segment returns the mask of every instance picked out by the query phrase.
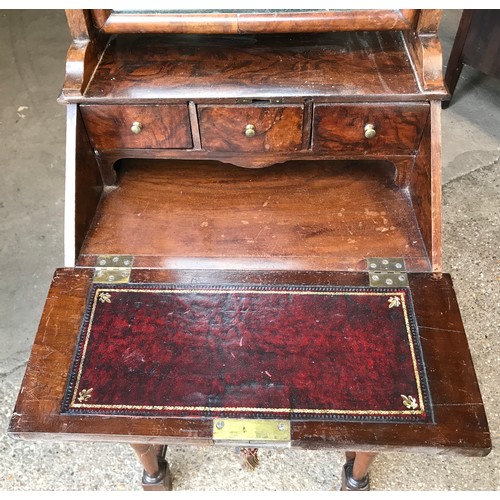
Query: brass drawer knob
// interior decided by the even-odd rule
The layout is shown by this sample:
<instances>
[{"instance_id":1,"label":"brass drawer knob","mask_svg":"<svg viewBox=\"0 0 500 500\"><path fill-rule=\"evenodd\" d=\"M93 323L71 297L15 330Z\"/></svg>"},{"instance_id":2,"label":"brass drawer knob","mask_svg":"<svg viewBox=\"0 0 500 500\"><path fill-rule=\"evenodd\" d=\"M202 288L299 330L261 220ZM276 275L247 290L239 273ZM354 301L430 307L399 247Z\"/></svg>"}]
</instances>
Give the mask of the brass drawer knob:
<instances>
[{"instance_id":1,"label":"brass drawer knob","mask_svg":"<svg viewBox=\"0 0 500 500\"><path fill-rule=\"evenodd\" d=\"M138 121L134 121L132 124L131 129L130 127L131 131L135 134L139 134L141 132L142 128L142 123Z\"/></svg>"},{"instance_id":2,"label":"brass drawer knob","mask_svg":"<svg viewBox=\"0 0 500 500\"><path fill-rule=\"evenodd\" d=\"M245 133L246 137L254 137L256 133L255 128L256 127L252 124L248 124L245 128Z\"/></svg>"},{"instance_id":3,"label":"brass drawer knob","mask_svg":"<svg viewBox=\"0 0 500 500\"><path fill-rule=\"evenodd\" d=\"M364 134L366 138L370 139L376 136L376 132L375 127L374 125L369 123L370 124L366 124L364 128Z\"/></svg>"}]
</instances>

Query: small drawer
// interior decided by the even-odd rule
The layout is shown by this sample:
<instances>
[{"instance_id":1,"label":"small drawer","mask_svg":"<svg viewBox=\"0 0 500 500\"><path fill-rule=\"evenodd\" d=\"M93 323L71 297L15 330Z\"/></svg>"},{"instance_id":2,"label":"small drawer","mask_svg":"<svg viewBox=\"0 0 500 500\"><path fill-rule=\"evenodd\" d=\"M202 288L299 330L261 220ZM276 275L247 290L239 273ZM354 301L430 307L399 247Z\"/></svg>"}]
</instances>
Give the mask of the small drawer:
<instances>
[{"instance_id":1,"label":"small drawer","mask_svg":"<svg viewBox=\"0 0 500 500\"><path fill-rule=\"evenodd\" d=\"M150 149L192 148L192 138L187 105L81 105L80 109L93 147L97 149L119 149L123 148Z\"/></svg>"},{"instance_id":2,"label":"small drawer","mask_svg":"<svg viewBox=\"0 0 500 500\"><path fill-rule=\"evenodd\" d=\"M316 105L314 109L313 132L313 152L340 152L361 153L407 154L416 150L429 112L429 107L428 103L392 104L334 104Z\"/></svg>"},{"instance_id":3,"label":"small drawer","mask_svg":"<svg viewBox=\"0 0 500 500\"><path fill-rule=\"evenodd\" d=\"M277 106L215 106L207 105L198 107L199 120L202 148L207 151L250 152L283 152L296 151L302 149L303 105Z\"/></svg>"}]
</instances>

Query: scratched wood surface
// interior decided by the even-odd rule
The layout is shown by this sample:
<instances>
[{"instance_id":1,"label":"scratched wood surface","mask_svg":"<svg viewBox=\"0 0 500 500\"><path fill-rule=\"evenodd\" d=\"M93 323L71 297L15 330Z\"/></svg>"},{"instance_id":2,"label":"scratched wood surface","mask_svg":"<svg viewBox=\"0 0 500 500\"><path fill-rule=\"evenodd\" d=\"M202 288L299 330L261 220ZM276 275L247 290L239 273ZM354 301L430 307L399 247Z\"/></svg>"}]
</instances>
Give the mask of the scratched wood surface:
<instances>
[{"instance_id":1,"label":"scratched wood surface","mask_svg":"<svg viewBox=\"0 0 500 500\"><path fill-rule=\"evenodd\" d=\"M338 422L322 422L307 420L292 422L292 446L307 448L324 448L405 451L483 456L491 450L491 444L485 413L454 292L449 275L414 274L409 276L435 417L434 424L409 424ZM61 415L60 411L92 274L92 269L57 269L49 294L9 430L11 435L28 439L116 441L193 444L212 444L212 423L211 419L125 417L121 416ZM272 284L319 284L355 286L368 285L367 273L273 272L188 271L146 270L134 269L131 282L207 283L212 284L249 283Z\"/></svg>"},{"instance_id":2,"label":"scratched wood surface","mask_svg":"<svg viewBox=\"0 0 500 500\"><path fill-rule=\"evenodd\" d=\"M248 269L366 269L366 256L403 256L412 271L430 271L428 256L417 226L407 191L399 189L394 183L394 167L385 162L348 162L298 161L256 170L251 170L211 161L166 161L126 160L119 170L118 187L105 194L80 255L79 264L94 265L97 254L133 254L137 265L159 267L222 267Z\"/></svg>"},{"instance_id":3,"label":"scratched wood surface","mask_svg":"<svg viewBox=\"0 0 500 500\"><path fill-rule=\"evenodd\" d=\"M174 99L225 99L271 97L292 98L314 96L318 98L335 96L339 98L391 100L405 95L413 99L422 99L401 32L383 32L355 32L297 35L292 38L288 35L244 36L191 36L175 35L151 36L130 36L111 39L84 95L84 100L112 101Z\"/></svg>"}]
</instances>

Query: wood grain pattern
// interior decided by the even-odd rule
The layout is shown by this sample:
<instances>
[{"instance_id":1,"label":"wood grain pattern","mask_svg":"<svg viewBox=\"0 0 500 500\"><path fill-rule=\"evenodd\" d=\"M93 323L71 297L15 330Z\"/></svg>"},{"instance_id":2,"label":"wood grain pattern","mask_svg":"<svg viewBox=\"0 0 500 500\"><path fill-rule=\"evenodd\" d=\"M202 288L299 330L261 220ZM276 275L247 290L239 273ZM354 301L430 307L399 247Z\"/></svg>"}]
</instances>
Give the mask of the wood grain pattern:
<instances>
[{"instance_id":1,"label":"wood grain pattern","mask_svg":"<svg viewBox=\"0 0 500 500\"><path fill-rule=\"evenodd\" d=\"M90 10L74 9L66 9L65 12L67 21L71 36L74 41L87 41L95 36L95 30L92 21Z\"/></svg>"},{"instance_id":2,"label":"wood grain pattern","mask_svg":"<svg viewBox=\"0 0 500 500\"><path fill-rule=\"evenodd\" d=\"M84 93L86 87L98 63L98 61L103 49L102 41L98 39L87 41L73 42L68 49L66 61L66 73L61 96L58 100L62 103L72 96L78 98Z\"/></svg>"},{"instance_id":3,"label":"wood grain pattern","mask_svg":"<svg viewBox=\"0 0 500 500\"><path fill-rule=\"evenodd\" d=\"M193 148L196 150L201 150L201 139L199 127L199 123L196 105L193 101L188 102L189 113L189 117L190 121L193 140Z\"/></svg>"},{"instance_id":4,"label":"wood grain pattern","mask_svg":"<svg viewBox=\"0 0 500 500\"><path fill-rule=\"evenodd\" d=\"M430 193L431 201L432 247L430 253L433 271L438 273L442 271L442 160L441 153L442 147L441 124L441 107L438 101L431 103L431 111L430 115L431 125L431 155L430 159L431 173L431 188Z\"/></svg>"},{"instance_id":5,"label":"wood grain pattern","mask_svg":"<svg viewBox=\"0 0 500 500\"><path fill-rule=\"evenodd\" d=\"M409 154L408 156L390 157L387 159L394 165L396 170L396 174L394 182L399 188L404 189L408 188L411 178L411 174L414 167L415 160L415 156Z\"/></svg>"},{"instance_id":6,"label":"wood grain pattern","mask_svg":"<svg viewBox=\"0 0 500 500\"><path fill-rule=\"evenodd\" d=\"M418 18L417 22L416 31L421 34L426 33L437 33L441 22L443 11L436 9L422 9L418 14Z\"/></svg>"},{"instance_id":7,"label":"wood grain pattern","mask_svg":"<svg viewBox=\"0 0 500 500\"><path fill-rule=\"evenodd\" d=\"M262 106L198 106L198 111L202 145L203 149L207 151L258 152L280 152L295 151L302 148L302 134L304 106ZM253 125L255 133L254 137L247 137L245 133L247 125Z\"/></svg>"},{"instance_id":8,"label":"wood grain pattern","mask_svg":"<svg viewBox=\"0 0 500 500\"><path fill-rule=\"evenodd\" d=\"M432 103L431 110L423 135L415 161L415 165L410 178L410 193L419 227L429 255L431 259L433 271L440 272L442 264L441 259L441 138L441 131L440 108L439 103Z\"/></svg>"},{"instance_id":9,"label":"wood grain pattern","mask_svg":"<svg viewBox=\"0 0 500 500\"><path fill-rule=\"evenodd\" d=\"M112 13L112 9L92 9L91 13L94 24L98 29L102 29L106 23L109 17Z\"/></svg>"},{"instance_id":10,"label":"wood grain pattern","mask_svg":"<svg viewBox=\"0 0 500 500\"><path fill-rule=\"evenodd\" d=\"M414 24L417 13L413 10L390 10L386 9L370 10L348 10L298 11L286 11L277 9L276 12L214 12L170 13L166 11L159 13L136 13L113 12L102 28L105 32L114 34L125 33L176 33L207 34L278 33L316 32L335 31L388 30L407 29Z\"/></svg>"},{"instance_id":11,"label":"wood grain pattern","mask_svg":"<svg viewBox=\"0 0 500 500\"><path fill-rule=\"evenodd\" d=\"M86 10L67 9L65 12L73 41L68 50L66 61L66 74L63 88L62 95L67 96L81 96L84 92L87 85L94 70L97 65L105 45L104 38L98 34L93 24L91 12Z\"/></svg>"},{"instance_id":12,"label":"wood grain pattern","mask_svg":"<svg viewBox=\"0 0 500 500\"><path fill-rule=\"evenodd\" d=\"M66 138L67 145L66 154L65 193L64 257L65 265L74 266L75 262L93 219L103 190L103 186L98 164L89 143L88 137L80 114L76 105L67 105Z\"/></svg>"},{"instance_id":13,"label":"wood grain pattern","mask_svg":"<svg viewBox=\"0 0 500 500\"><path fill-rule=\"evenodd\" d=\"M428 257L418 230L408 195L394 185L394 167L384 162L357 162L295 161L265 169L249 170L215 162L127 160L120 163L118 188L108 192L101 202L93 227L89 232L80 259L101 254L134 254L137 265L149 265L162 267L256 269L322 269L327 270L366 269L366 256L403 256L412 271L430 271Z\"/></svg>"},{"instance_id":14,"label":"wood grain pattern","mask_svg":"<svg viewBox=\"0 0 500 500\"><path fill-rule=\"evenodd\" d=\"M194 101L248 98L286 98L325 97L392 100L406 95L422 99L401 33L397 32L348 32L289 36L283 35L226 37L222 36L137 36L119 37L111 40L81 101L122 102L145 100L149 101L170 99Z\"/></svg>"},{"instance_id":15,"label":"wood grain pattern","mask_svg":"<svg viewBox=\"0 0 500 500\"><path fill-rule=\"evenodd\" d=\"M425 92L432 93L438 93L442 97L446 97L444 84L442 76L442 51L441 44L438 37L434 34L426 34L420 35L414 31L404 32L404 35L407 46L415 65L415 72L419 83L419 87Z\"/></svg>"},{"instance_id":16,"label":"wood grain pattern","mask_svg":"<svg viewBox=\"0 0 500 500\"><path fill-rule=\"evenodd\" d=\"M398 105L388 104L346 104L318 105L314 106L313 142L313 151L340 151L349 150L359 152L409 153L415 152L419 142L429 109L428 104L412 103ZM376 131L376 136L369 139L365 138L365 124L373 124Z\"/></svg>"},{"instance_id":17,"label":"wood grain pattern","mask_svg":"<svg viewBox=\"0 0 500 500\"><path fill-rule=\"evenodd\" d=\"M484 410L450 278L447 274L439 278L426 274L410 276L410 284L415 301L415 311L418 325L424 313L426 327L420 330L436 422L432 424L408 424L300 421L292 423L292 446L311 448L344 448L371 451L389 450L422 451L429 453L451 453L482 456L488 453L492 447ZM211 420L109 416L105 417L61 415L60 410L77 335L92 273L91 269L63 269L57 271L52 284L19 396L9 428L9 434L22 438L40 439L144 442L146 435L148 443L169 444L210 444L212 440ZM367 273L336 273L260 272L256 273L141 270L134 269L131 280L137 282L204 283L231 283L292 284L367 285ZM431 311L425 307L427 302L419 303L417 298L424 294L435 304ZM441 327L443 322L457 324L457 331L450 331ZM432 300L443 295L447 297L446 301Z\"/></svg>"},{"instance_id":18,"label":"wood grain pattern","mask_svg":"<svg viewBox=\"0 0 500 500\"><path fill-rule=\"evenodd\" d=\"M94 148L99 150L125 148L163 149L174 148L189 148L193 146L187 105L163 105L137 106L133 105L127 106L89 106L81 105L81 110L90 139ZM131 131L131 126L136 121L142 123L142 130L137 135Z\"/></svg>"},{"instance_id":19,"label":"wood grain pattern","mask_svg":"<svg viewBox=\"0 0 500 500\"><path fill-rule=\"evenodd\" d=\"M289 161L304 160L381 160L393 163L397 169L395 173L395 183L400 187L406 186L408 182L408 176L416 156L412 154L400 154L372 153L361 150L356 151L352 150L324 152L316 153L310 150L304 150L285 153L281 152L266 153L256 152L245 154L228 151L209 152L202 150L175 150L157 149L153 150L129 148L130 149L107 150L99 153L98 160L103 176L104 181L107 186L114 186L116 182L115 163L122 159L160 159L211 160L215 159L218 161L241 167L254 169L264 168ZM304 129L304 137L310 137Z\"/></svg>"},{"instance_id":20,"label":"wood grain pattern","mask_svg":"<svg viewBox=\"0 0 500 500\"><path fill-rule=\"evenodd\" d=\"M418 79L420 88L425 91L442 93L445 89L442 74L442 51L440 42L437 33L442 17L442 10L425 9L420 11L417 22L416 29L404 31L403 35L405 39L409 53L414 62L415 71Z\"/></svg>"}]
</instances>

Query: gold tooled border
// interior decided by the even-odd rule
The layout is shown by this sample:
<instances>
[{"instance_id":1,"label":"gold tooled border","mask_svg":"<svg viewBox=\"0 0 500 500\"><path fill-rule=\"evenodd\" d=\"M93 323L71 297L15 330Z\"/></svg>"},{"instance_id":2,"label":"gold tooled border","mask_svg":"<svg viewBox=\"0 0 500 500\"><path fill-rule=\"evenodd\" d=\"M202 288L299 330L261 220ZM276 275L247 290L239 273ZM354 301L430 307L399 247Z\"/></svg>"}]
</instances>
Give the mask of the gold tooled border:
<instances>
[{"instance_id":1,"label":"gold tooled border","mask_svg":"<svg viewBox=\"0 0 500 500\"><path fill-rule=\"evenodd\" d=\"M354 415L421 415L426 413L418 368L417 359L413 342L405 297L406 293L393 291L381 292L370 291L364 292L340 291L286 290L259 290L240 288L234 290L230 289L209 289L199 288L166 290L162 289L132 288L96 288L93 299L93 303L85 334L85 340L81 356L80 356L78 373L73 390L73 396L68 408L82 409L125 410L171 411L220 412L279 413L320 415L318 414L333 415L337 414ZM419 409L411 410L352 410L330 409L301 409L279 408L231 407L181 406L146 405L127 405L76 403L86 352L91 334L91 330L99 295L103 292L139 293L156 293L185 294L199 292L211 294L246 293L260 294L303 295L340 295L401 296L401 307L403 311L407 333L419 403Z\"/></svg>"}]
</instances>

